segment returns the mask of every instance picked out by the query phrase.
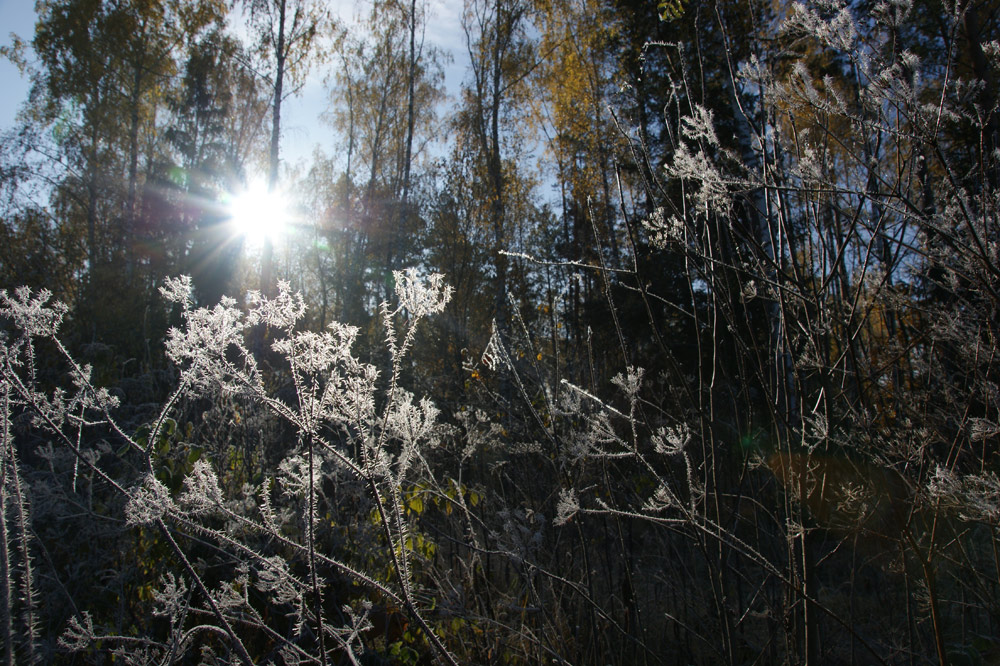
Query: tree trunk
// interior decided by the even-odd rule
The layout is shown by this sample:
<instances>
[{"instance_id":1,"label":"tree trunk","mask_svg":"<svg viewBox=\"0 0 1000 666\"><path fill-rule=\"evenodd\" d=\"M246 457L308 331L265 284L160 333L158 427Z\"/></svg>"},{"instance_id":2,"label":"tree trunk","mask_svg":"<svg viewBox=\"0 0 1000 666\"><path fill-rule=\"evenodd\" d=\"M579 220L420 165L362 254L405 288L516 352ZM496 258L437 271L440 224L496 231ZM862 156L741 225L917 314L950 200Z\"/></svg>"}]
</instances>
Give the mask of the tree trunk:
<instances>
[{"instance_id":1,"label":"tree trunk","mask_svg":"<svg viewBox=\"0 0 1000 666\"><path fill-rule=\"evenodd\" d=\"M409 43L408 103L407 110L407 129L404 159L404 169L401 199L404 216L409 194L412 153L412 147L415 119L415 98L416 55L415 42L416 18L415 12L416 0L411 0L410 6Z\"/></svg>"},{"instance_id":2,"label":"tree trunk","mask_svg":"<svg viewBox=\"0 0 1000 666\"><path fill-rule=\"evenodd\" d=\"M286 0L280 0L278 5L279 17L277 40L275 49L276 65L272 119L272 128L269 161L268 191L273 193L276 189L279 175L280 155L281 108L283 91L283 80L286 60L285 43ZM273 295L275 291L273 283L273 245L270 238L265 237L262 257L261 280L261 292L267 295Z\"/></svg>"}]
</instances>

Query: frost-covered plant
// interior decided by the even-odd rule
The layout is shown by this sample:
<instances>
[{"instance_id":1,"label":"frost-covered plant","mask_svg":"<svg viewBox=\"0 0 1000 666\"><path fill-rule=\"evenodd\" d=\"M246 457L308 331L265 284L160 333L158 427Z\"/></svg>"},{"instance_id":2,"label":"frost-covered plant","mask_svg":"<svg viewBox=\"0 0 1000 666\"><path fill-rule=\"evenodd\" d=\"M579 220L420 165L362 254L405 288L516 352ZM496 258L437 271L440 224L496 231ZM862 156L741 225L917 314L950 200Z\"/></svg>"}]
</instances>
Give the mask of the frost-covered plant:
<instances>
[{"instance_id":1,"label":"frost-covered plant","mask_svg":"<svg viewBox=\"0 0 1000 666\"><path fill-rule=\"evenodd\" d=\"M399 385L400 370L419 320L442 311L451 293L438 274L423 278L410 271L396 273L398 305L381 307L390 361L383 384L376 366L359 361L351 349L358 329L336 322L320 333L296 329L306 311L302 298L282 282L274 299L252 292L246 312L228 297L212 308L193 308L190 278L168 279L160 293L179 306L184 325L170 330L165 350L178 369L178 384L142 437L127 434L115 419L116 400L91 382L89 369L75 363L57 337L65 306L48 304L48 293L0 292L0 315L10 322L17 337L3 345L0 390L3 412L0 501L4 547L20 544L18 554L5 551L4 566L17 563L23 574L4 570L5 645L14 646L14 631L21 630L28 650L34 647L28 504L11 427L12 412L28 418L52 440L45 455L52 464L60 447L75 457L72 493L76 491L77 466L119 495L127 525L153 534L179 568L166 570L151 592L160 614L171 619L167 637L131 637L96 624L84 605L77 609L61 644L69 649L93 649L98 640L131 663L177 657L192 649L215 650L221 645L229 659L248 664L274 658L254 653L248 634L266 636L287 661L329 663L365 652L366 613L336 601L338 581L345 578L365 590L364 595L401 608L419 628L440 661L455 663L427 621L412 578L409 522L400 489L421 471L426 450L439 441L438 411L427 398L418 400ZM163 465L178 432L174 420L183 402L211 397L237 396L284 423L285 440L278 474L258 485L225 490L226 455L206 442L184 445L193 452L177 487ZM354 478L373 510L390 576L339 559L318 544L330 523L319 514L330 501L323 488L328 479ZM33 367L41 339L56 347L67 367L73 392L42 390ZM191 551L191 544L207 544L230 559L230 578L210 579ZM292 634L279 633L262 613L261 603L291 620ZM283 362L293 393L278 395L273 389L273 371ZM96 436L113 438L118 455L103 443L94 456L88 443ZM262 366L259 341L267 340L273 355ZM16 627L12 611L23 610L24 627ZM10 587L21 579L21 590Z\"/></svg>"},{"instance_id":2,"label":"frost-covered plant","mask_svg":"<svg viewBox=\"0 0 1000 666\"><path fill-rule=\"evenodd\" d=\"M612 268L595 261L594 275L629 291L649 314L649 325L660 337L646 348L618 320L612 286L605 291L621 350L590 349L588 378L522 391L527 411L544 409L536 445L557 460L560 488L546 496L562 543L585 540L591 526L613 532L601 545L621 549L621 568L608 567L606 593L622 600L620 618L639 618L628 576L646 580L650 574L627 547L633 538L676 548L677 533L697 544L682 576L708 561L694 592L666 574L659 583L690 601L679 620L715 659L739 662L747 652L790 662L829 659L891 661L908 649L929 651L943 663L971 635L959 626L987 620L997 585L992 555L998 546L997 419L998 261L998 98L985 21L975 3L950 3L935 19L944 32L927 33L927 8L905 0L865 4L827 0L787 4L778 9L717 6L716 20L692 10L690 26L710 25L693 63L683 41L646 47L667 54L652 74L672 83L661 130L667 147L648 162L661 165L628 232L640 231L683 282L682 297L631 256ZM885 585L885 596L906 609L907 619L890 627L853 616L856 597L833 592L862 560L920 581L927 595L918 601L903 586ZM482 362L515 375L520 371L494 335ZM638 349L662 349L662 376L634 371ZM912 616L929 629L916 648L880 636L905 632ZM622 372L602 387L592 367L613 358ZM601 583L590 562L577 580L591 590ZM700 49L720 34L718 59ZM782 652L775 617L789 622ZM747 593L759 600L729 611ZM674 347L670 335L687 330L685 341ZM736 29L761 31L746 42ZM716 635L727 642L715 653Z\"/></svg>"}]
</instances>

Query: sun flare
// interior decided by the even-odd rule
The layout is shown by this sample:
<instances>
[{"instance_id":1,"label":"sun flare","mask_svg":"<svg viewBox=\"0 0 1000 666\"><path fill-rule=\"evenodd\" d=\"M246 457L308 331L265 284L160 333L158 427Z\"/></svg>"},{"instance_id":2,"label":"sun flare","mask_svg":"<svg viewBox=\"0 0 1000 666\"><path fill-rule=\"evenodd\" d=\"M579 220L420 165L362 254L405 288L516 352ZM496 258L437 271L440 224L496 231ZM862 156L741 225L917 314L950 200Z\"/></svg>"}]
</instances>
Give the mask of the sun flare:
<instances>
[{"instance_id":1,"label":"sun flare","mask_svg":"<svg viewBox=\"0 0 1000 666\"><path fill-rule=\"evenodd\" d=\"M286 196L278 190L269 190L265 184L258 182L250 184L246 189L233 195L228 203L231 223L236 233L242 236L252 245L262 245L266 239L273 243L284 234L289 223L291 212L290 204Z\"/></svg>"}]
</instances>

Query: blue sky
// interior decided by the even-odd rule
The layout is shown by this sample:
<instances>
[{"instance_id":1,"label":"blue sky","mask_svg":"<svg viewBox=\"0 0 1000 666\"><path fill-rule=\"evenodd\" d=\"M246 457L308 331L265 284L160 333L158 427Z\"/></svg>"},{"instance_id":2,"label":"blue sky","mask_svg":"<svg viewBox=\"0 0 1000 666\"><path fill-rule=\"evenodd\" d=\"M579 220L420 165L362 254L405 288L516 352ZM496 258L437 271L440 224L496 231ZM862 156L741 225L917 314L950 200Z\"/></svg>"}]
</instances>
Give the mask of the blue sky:
<instances>
[{"instance_id":1,"label":"blue sky","mask_svg":"<svg viewBox=\"0 0 1000 666\"><path fill-rule=\"evenodd\" d=\"M327 106L327 95L322 82L323 72L318 72L309 80L299 96L288 101L284 107L283 158L291 164L309 159L316 145L329 154L334 150L332 130L319 121L319 116ZM460 23L462 0L429 0L429 23L426 36L427 41L453 53L454 60L446 69L446 84L451 95L456 95L463 76L466 63L464 37ZM14 124L17 111L26 98L29 87L28 79L22 79L16 68L5 60L0 59L0 130L8 129ZM0 0L0 44L11 45L10 33L15 33L29 44L33 35L35 19L34 0ZM343 22L349 24L358 10L355 2L348 0L330 0Z\"/></svg>"},{"instance_id":2,"label":"blue sky","mask_svg":"<svg viewBox=\"0 0 1000 666\"><path fill-rule=\"evenodd\" d=\"M15 33L28 42L33 34L35 18L34 0L0 0L0 31L0 43L6 46L11 44L10 33ZM15 114L27 95L29 84L26 79L22 79L15 67L5 60L0 60L0 129L8 129L14 122Z\"/></svg>"}]
</instances>

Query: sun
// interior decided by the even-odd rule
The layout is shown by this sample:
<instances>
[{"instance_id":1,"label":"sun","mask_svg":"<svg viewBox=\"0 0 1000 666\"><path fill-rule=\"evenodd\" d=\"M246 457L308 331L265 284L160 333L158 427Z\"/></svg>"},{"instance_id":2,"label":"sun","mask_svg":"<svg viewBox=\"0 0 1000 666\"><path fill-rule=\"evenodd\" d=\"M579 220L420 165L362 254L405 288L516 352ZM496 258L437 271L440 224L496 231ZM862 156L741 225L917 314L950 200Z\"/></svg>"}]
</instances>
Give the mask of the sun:
<instances>
[{"instance_id":1,"label":"sun","mask_svg":"<svg viewBox=\"0 0 1000 666\"><path fill-rule=\"evenodd\" d=\"M267 186L260 182L253 182L246 189L231 196L227 203L231 223L236 234L243 236L250 245L261 245L266 241L274 242L284 235L290 223L291 207L287 197L279 190L269 190Z\"/></svg>"}]
</instances>

